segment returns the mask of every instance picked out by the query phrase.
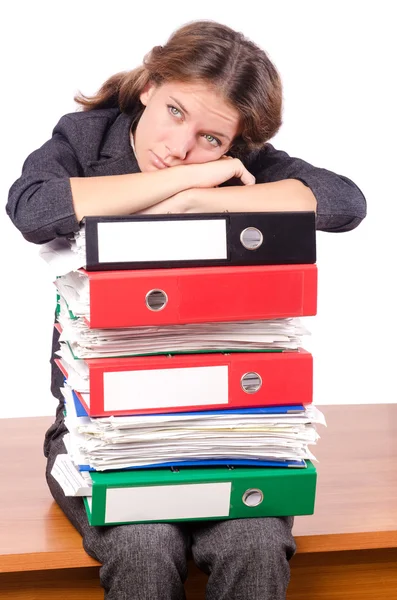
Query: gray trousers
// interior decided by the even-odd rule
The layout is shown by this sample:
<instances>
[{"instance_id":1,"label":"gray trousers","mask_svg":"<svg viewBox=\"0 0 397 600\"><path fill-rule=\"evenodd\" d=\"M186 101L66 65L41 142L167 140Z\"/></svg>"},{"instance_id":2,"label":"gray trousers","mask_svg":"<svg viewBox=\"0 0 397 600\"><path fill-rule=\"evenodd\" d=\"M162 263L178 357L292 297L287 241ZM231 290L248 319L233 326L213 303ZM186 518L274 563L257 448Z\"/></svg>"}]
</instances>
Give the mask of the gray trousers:
<instances>
[{"instance_id":1,"label":"gray trousers","mask_svg":"<svg viewBox=\"0 0 397 600\"><path fill-rule=\"evenodd\" d=\"M66 452L61 436L50 441L47 468L47 482L55 500L83 538L83 546L87 553L101 563L100 580L105 592L105 600L185 600L184 583L187 577L187 560L190 555L198 567L209 575L206 591L206 600L285 600L290 574L288 562L295 552L295 543L291 531L294 518L252 518L221 521L207 521L182 523L136 524L114 526L94 527L89 525L82 498L65 497L62 490L50 473L57 454Z\"/></svg>"}]
</instances>

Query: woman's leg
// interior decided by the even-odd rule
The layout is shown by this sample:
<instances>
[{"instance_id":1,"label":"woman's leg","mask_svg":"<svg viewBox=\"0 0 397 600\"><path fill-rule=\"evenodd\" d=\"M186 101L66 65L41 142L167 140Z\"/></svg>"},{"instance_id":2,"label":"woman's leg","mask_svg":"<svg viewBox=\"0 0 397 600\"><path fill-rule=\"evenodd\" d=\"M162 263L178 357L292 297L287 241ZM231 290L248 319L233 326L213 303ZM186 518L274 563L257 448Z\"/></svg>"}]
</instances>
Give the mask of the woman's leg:
<instances>
[{"instance_id":1,"label":"woman's leg","mask_svg":"<svg viewBox=\"0 0 397 600\"><path fill-rule=\"evenodd\" d=\"M285 600L290 576L289 561L296 549L295 542L291 532L293 518L252 518L198 523L191 529L193 558L199 568L209 574L206 596L208 600Z\"/></svg>"},{"instance_id":2,"label":"woman's leg","mask_svg":"<svg viewBox=\"0 0 397 600\"><path fill-rule=\"evenodd\" d=\"M97 527L89 525L82 498L65 497L62 490L50 473L57 454L66 452L61 436L50 441L47 468L47 479L50 490L54 498L68 518L83 537L83 546L87 553L103 564L100 570L101 585L105 588L105 600L185 600L184 583L187 576L187 554L189 546L189 535L185 526L177 524L143 524Z\"/></svg>"}]
</instances>

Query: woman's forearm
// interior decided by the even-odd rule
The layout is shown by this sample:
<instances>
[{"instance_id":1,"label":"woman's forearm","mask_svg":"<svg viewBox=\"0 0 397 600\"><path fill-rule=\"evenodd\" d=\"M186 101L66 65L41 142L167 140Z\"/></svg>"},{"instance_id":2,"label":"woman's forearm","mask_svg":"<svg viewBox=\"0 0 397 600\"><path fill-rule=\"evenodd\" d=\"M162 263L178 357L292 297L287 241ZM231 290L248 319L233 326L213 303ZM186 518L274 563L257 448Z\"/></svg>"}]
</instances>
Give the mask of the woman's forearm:
<instances>
[{"instance_id":1,"label":"woman's forearm","mask_svg":"<svg viewBox=\"0 0 397 600\"><path fill-rule=\"evenodd\" d=\"M316 199L312 191L299 180L287 179L278 182L264 183L248 186L232 186L208 189L193 189L186 192L188 199L186 203L186 212L202 213L209 212L262 212L285 211L316 211Z\"/></svg>"},{"instance_id":2,"label":"woman's forearm","mask_svg":"<svg viewBox=\"0 0 397 600\"><path fill-rule=\"evenodd\" d=\"M70 178L74 209L78 222L85 216L125 215L137 212L150 207L192 186L192 175L188 166L178 166L151 172L121 175L80 178Z\"/></svg>"}]
</instances>

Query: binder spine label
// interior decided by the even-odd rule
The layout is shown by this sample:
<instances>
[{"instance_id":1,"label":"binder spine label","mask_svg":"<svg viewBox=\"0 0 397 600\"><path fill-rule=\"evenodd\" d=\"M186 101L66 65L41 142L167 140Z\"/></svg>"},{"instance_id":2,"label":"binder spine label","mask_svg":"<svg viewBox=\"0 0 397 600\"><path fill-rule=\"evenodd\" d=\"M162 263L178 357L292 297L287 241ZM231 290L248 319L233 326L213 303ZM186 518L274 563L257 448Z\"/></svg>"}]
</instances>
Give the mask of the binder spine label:
<instances>
[{"instance_id":1,"label":"binder spine label","mask_svg":"<svg viewBox=\"0 0 397 600\"><path fill-rule=\"evenodd\" d=\"M227 247L226 219L202 219L194 220L144 221L98 223L98 260L102 263L163 261L228 259Z\"/></svg>"},{"instance_id":2,"label":"binder spine label","mask_svg":"<svg viewBox=\"0 0 397 600\"><path fill-rule=\"evenodd\" d=\"M110 488L106 490L105 509L105 524L118 523L133 521L204 518L217 517L228 517L230 509L231 487L231 482L222 482L220 483L186 484L121 488Z\"/></svg>"},{"instance_id":3,"label":"binder spine label","mask_svg":"<svg viewBox=\"0 0 397 600\"><path fill-rule=\"evenodd\" d=\"M104 399L104 411L127 410L174 407L199 406L218 404L227 405L229 401L228 370L228 365L206 367L178 368L107 372L103 373Z\"/></svg>"}]
</instances>

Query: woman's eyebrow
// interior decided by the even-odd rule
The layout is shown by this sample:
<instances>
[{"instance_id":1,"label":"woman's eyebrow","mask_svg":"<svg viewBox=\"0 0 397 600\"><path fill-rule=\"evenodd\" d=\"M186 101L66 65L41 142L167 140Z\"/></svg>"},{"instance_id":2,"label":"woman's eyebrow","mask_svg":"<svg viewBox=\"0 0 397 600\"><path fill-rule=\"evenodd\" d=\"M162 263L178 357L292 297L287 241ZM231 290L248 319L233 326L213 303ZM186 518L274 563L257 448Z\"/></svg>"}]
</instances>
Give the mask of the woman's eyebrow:
<instances>
[{"instance_id":1,"label":"woman's eyebrow","mask_svg":"<svg viewBox=\"0 0 397 600\"><path fill-rule=\"evenodd\" d=\"M189 113L182 103L175 98L171 96L169 96L170 99L177 104L186 115L189 115ZM211 130L214 135L225 138L230 141L231 141L229 137L226 135L222 133Z\"/></svg>"}]
</instances>

